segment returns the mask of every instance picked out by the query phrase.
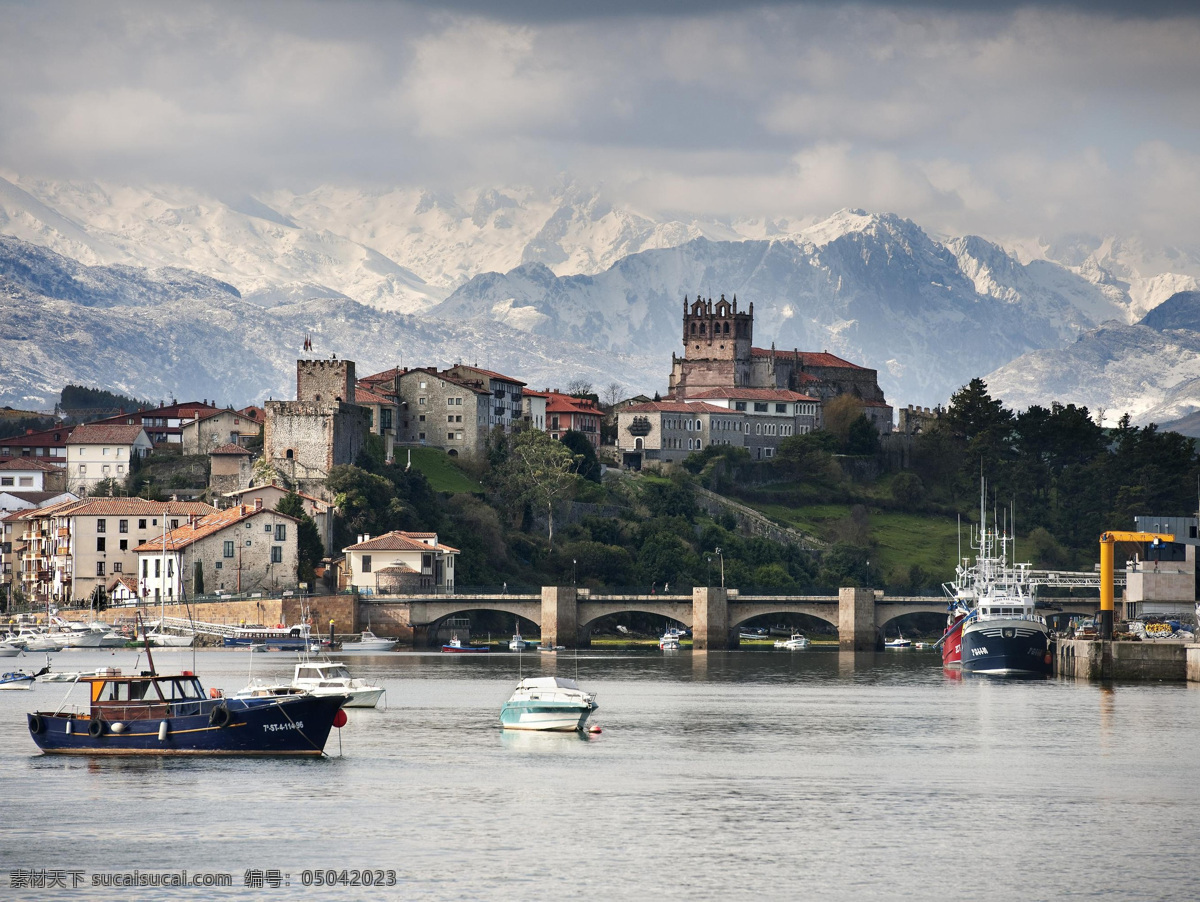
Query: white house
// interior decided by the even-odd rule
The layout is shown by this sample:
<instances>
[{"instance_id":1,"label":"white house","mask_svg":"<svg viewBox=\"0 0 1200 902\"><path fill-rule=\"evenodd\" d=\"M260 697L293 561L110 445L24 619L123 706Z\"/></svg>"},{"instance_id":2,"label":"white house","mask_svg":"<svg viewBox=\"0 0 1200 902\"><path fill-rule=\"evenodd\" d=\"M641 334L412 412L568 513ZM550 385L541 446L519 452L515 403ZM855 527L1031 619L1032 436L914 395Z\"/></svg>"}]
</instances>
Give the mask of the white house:
<instances>
[{"instance_id":1,"label":"white house","mask_svg":"<svg viewBox=\"0 0 1200 902\"><path fill-rule=\"evenodd\" d=\"M147 455L153 450L153 446L143 427L134 425L115 425L87 424L75 428L66 442L67 458L67 476L70 488L84 493L98 483L110 479L123 480L127 477L133 459Z\"/></svg>"},{"instance_id":2,"label":"white house","mask_svg":"<svg viewBox=\"0 0 1200 902\"><path fill-rule=\"evenodd\" d=\"M398 587L425 590L432 589L453 590L455 577L455 559L460 550L439 543L436 533L393 531L377 537L360 536L360 542L345 548L348 585L363 594L380 594L393 591Z\"/></svg>"}]
</instances>

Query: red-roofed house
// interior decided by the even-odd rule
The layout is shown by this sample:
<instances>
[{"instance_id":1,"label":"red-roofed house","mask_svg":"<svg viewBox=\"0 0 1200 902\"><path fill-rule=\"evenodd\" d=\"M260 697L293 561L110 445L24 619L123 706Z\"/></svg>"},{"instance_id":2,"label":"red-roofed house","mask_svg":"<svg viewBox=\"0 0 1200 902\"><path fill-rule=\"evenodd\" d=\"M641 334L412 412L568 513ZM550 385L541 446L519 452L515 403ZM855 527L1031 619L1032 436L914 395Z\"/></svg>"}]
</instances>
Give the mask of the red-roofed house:
<instances>
[{"instance_id":1,"label":"red-roofed house","mask_svg":"<svg viewBox=\"0 0 1200 902\"><path fill-rule=\"evenodd\" d=\"M569 430L579 432L589 439L595 448L599 449L600 439L600 425L602 413L590 399L582 399L555 391L546 392L547 397L545 430L553 439L561 439L563 434Z\"/></svg>"},{"instance_id":2,"label":"red-roofed house","mask_svg":"<svg viewBox=\"0 0 1200 902\"><path fill-rule=\"evenodd\" d=\"M381 589L398 583L406 588L411 587L418 591L454 590L455 558L460 550L439 543L436 534L393 531L377 537L360 536L357 543L344 549L346 557L346 578L349 586L364 594L381 594ZM408 577L406 570L418 575L419 579Z\"/></svg>"},{"instance_id":3,"label":"red-roofed house","mask_svg":"<svg viewBox=\"0 0 1200 902\"><path fill-rule=\"evenodd\" d=\"M109 480L122 482L127 478L132 459L148 455L154 448L143 427L136 425L118 425L93 423L76 427L67 442L67 476L70 489L82 495L99 483Z\"/></svg>"},{"instance_id":4,"label":"red-roofed house","mask_svg":"<svg viewBox=\"0 0 1200 902\"><path fill-rule=\"evenodd\" d=\"M204 594L289 590L298 587L298 520L265 507L239 505L184 522L162 536L151 538L136 548L139 597L146 599L176 598L185 593L190 597L195 593L196 571L201 570Z\"/></svg>"},{"instance_id":5,"label":"red-roofed house","mask_svg":"<svg viewBox=\"0 0 1200 902\"><path fill-rule=\"evenodd\" d=\"M66 461L66 443L71 431L71 427L59 427L36 432L31 430L22 435L0 439L0 460L12 457L42 459L65 465Z\"/></svg>"},{"instance_id":6,"label":"red-roofed house","mask_svg":"<svg viewBox=\"0 0 1200 902\"><path fill-rule=\"evenodd\" d=\"M66 490L66 473L63 465L38 458L0 458L0 491L42 491L61 492Z\"/></svg>"},{"instance_id":7,"label":"red-roofed house","mask_svg":"<svg viewBox=\"0 0 1200 902\"><path fill-rule=\"evenodd\" d=\"M174 403L156 409L135 411L127 414L121 414L95 421L92 425L114 425L141 426L146 432L147 436L154 445L164 444L179 445L182 441L182 429L185 424L202 416L217 412L221 409L206 401L197 402Z\"/></svg>"},{"instance_id":8,"label":"red-roofed house","mask_svg":"<svg viewBox=\"0 0 1200 902\"><path fill-rule=\"evenodd\" d=\"M400 424L397 430L397 441L444 448L450 456L478 454L485 448L488 434L496 427L511 434L514 423L521 422L523 382L497 373L460 364L442 371L431 368L409 370L399 375L397 392L400 402Z\"/></svg>"}]
</instances>

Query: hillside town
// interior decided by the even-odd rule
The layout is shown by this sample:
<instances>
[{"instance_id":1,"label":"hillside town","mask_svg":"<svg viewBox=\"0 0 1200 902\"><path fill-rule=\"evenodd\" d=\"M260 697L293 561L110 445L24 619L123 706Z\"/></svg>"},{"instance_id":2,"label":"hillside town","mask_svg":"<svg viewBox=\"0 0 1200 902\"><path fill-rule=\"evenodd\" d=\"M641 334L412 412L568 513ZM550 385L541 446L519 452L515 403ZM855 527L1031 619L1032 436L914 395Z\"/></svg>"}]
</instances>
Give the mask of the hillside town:
<instances>
[{"instance_id":1,"label":"hillside town","mask_svg":"<svg viewBox=\"0 0 1200 902\"><path fill-rule=\"evenodd\" d=\"M174 601L195 594L282 593L316 588L299 577L298 554L301 520L311 521L323 547L321 572L334 589L453 589L457 549L439 543L436 533L396 531L335 548L336 496L326 483L334 467L354 464L373 441L389 462L400 462L407 448L434 448L465 461L486 453L490 435L536 430L559 442L572 433L582 437L605 465L635 470L668 468L711 445L744 448L752 460L771 460L784 439L822 429L825 406L847 397L880 435L892 432L892 411L879 388L876 371L830 353L753 347L753 304L741 311L736 298L683 301L682 355L673 356L666 396L600 399L593 390L532 389L523 379L462 363L442 369L420 366L359 375L353 360L316 357L309 340L296 364L296 398L233 409L204 400L133 411L0 439L0 598L37 605ZM137 470L153 457L171 455L208 457L207 486L160 501L136 496ZM291 497L294 515L279 510Z\"/></svg>"}]
</instances>

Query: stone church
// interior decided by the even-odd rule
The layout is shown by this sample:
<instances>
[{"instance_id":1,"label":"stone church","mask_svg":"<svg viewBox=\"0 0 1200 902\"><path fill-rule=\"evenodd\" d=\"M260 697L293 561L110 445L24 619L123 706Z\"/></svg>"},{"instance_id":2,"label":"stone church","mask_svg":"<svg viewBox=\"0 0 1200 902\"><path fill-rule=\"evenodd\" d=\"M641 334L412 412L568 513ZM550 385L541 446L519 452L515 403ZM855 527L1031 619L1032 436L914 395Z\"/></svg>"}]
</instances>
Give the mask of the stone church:
<instances>
[{"instance_id":1,"label":"stone church","mask_svg":"<svg viewBox=\"0 0 1200 902\"><path fill-rule=\"evenodd\" d=\"M818 398L823 404L840 395L851 394L862 402L866 416L883 435L892 431L892 410L878 384L877 371L848 361L827 352L791 351L753 347L753 302L745 311L739 311L736 296L728 302L723 294L717 302L697 296L693 302L683 299L683 357L673 355L668 397L681 401L691 399L716 389L745 388L789 390Z\"/></svg>"}]
</instances>

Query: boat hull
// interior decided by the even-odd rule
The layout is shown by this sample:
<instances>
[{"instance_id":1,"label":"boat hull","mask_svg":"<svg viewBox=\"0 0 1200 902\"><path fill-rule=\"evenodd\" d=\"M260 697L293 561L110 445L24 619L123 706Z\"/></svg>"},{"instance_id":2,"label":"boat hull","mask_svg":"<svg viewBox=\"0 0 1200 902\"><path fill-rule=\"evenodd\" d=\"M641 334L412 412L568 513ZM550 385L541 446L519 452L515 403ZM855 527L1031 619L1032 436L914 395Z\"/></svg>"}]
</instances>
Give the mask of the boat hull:
<instances>
[{"instance_id":1,"label":"boat hull","mask_svg":"<svg viewBox=\"0 0 1200 902\"><path fill-rule=\"evenodd\" d=\"M289 756L320 756L336 716L346 696L321 697L308 695L280 699L226 699L197 701L190 707L195 713L178 713L173 716L123 722L93 721L84 715L79 717L42 712L26 715L32 739L46 755L165 756L192 755ZM226 724L218 726L213 723L213 709L223 706L229 714ZM165 734L159 732L165 722Z\"/></svg>"},{"instance_id":2,"label":"boat hull","mask_svg":"<svg viewBox=\"0 0 1200 902\"><path fill-rule=\"evenodd\" d=\"M558 732L582 731L593 708L579 703L564 703L529 701L510 702L502 707L500 718L502 727L507 730L516 730Z\"/></svg>"},{"instance_id":3,"label":"boat hull","mask_svg":"<svg viewBox=\"0 0 1200 902\"><path fill-rule=\"evenodd\" d=\"M961 668L964 673L1003 676L1045 676L1050 673L1049 636L1045 625L1034 621L1019 619L1008 620L998 619L972 622L961 630Z\"/></svg>"},{"instance_id":4,"label":"boat hull","mask_svg":"<svg viewBox=\"0 0 1200 902\"><path fill-rule=\"evenodd\" d=\"M942 639L941 649L943 668L948 669L961 669L962 653L962 631L966 621L961 619L948 627Z\"/></svg>"}]
</instances>

